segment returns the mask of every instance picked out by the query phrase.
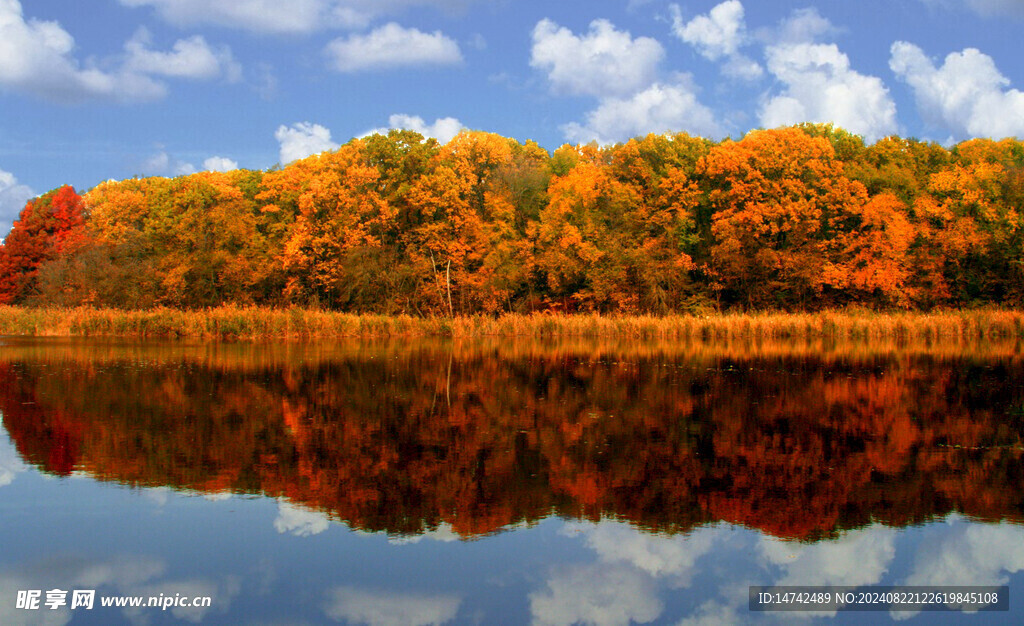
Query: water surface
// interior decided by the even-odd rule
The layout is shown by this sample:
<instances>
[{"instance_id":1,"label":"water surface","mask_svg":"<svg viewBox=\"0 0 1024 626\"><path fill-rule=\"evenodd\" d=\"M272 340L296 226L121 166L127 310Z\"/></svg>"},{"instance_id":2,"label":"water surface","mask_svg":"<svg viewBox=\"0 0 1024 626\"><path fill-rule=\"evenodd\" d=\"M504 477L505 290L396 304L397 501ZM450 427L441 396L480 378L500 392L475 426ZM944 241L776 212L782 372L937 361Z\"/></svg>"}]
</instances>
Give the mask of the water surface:
<instances>
[{"instance_id":1,"label":"water surface","mask_svg":"<svg viewBox=\"0 0 1024 626\"><path fill-rule=\"evenodd\" d=\"M105 341L5 339L0 346L0 541L0 623L133 623L574 624L791 622L795 615L748 613L749 585L1010 585L1011 612L980 615L859 613L796 616L808 622L871 623L896 617L903 621L1021 623L1024 586L1024 363L1015 344L961 348L811 344L690 345L576 340L303 344L138 344ZM210 595L210 608L18 610L15 601L19 589L96 589L99 595Z\"/></svg>"}]
</instances>

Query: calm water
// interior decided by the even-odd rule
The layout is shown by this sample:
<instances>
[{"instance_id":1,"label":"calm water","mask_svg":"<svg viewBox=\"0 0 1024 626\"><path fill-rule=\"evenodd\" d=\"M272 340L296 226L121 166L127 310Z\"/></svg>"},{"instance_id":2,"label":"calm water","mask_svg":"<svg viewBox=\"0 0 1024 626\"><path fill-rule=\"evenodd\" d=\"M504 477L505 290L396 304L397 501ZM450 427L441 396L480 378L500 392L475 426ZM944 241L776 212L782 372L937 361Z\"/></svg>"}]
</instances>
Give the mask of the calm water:
<instances>
[{"instance_id":1,"label":"calm water","mask_svg":"<svg viewBox=\"0 0 1024 626\"><path fill-rule=\"evenodd\" d=\"M130 623L379 624L686 624L822 622L1022 623L1024 612L1024 362L1016 345L971 351L793 345L710 347L575 342L537 343L282 345L166 345L7 339L0 349L0 624ZM1010 585L1010 611L978 615L935 613L762 614L747 611L749 585ZM18 591L96 590L96 608L17 609ZM209 608L100 608L98 597L211 596Z\"/></svg>"}]
</instances>

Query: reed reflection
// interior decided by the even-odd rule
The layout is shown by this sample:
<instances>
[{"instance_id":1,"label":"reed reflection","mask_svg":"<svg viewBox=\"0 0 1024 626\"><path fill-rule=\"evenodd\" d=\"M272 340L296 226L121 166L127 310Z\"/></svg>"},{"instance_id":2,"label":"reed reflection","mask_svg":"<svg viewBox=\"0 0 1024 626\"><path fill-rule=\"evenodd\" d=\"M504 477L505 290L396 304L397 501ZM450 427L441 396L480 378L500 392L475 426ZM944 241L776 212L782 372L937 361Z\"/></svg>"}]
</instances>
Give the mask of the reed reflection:
<instances>
[{"instance_id":1,"label":"reed reflection","mask_svg":"<svg viewBox=\"0 0 1024 626\"><path fill-rule=\"evenodd\" d=\"M0 413L22 458L57 476L80 470L100 479L138 486L271 495L293 503L282 515L281 532L306 532L297 512L317 512L360 529L410 536L442 528L468 539L553 515L594 520L612 516L649 530L675 534L718 521L744 525L783 539L815 540L874 523L903 527L955 512L986 521L1024 521L1024 365L1015 350L975 355L921 350L827 351L801 346L759 345L756 350L686 346L612 346L582 342L558 345L446 344L416 347L376 344L318 347L205 346L137 347L70 342L5 346L0 359Z\"/></svg>"}]
</instances>

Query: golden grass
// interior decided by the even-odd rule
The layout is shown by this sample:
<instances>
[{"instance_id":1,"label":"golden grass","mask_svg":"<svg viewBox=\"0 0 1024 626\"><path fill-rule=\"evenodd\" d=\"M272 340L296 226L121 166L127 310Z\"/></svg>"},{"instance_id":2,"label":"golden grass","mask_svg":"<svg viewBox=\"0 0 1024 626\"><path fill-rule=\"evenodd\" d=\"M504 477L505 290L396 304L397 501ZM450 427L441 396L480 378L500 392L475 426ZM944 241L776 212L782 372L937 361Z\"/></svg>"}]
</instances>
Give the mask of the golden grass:
<instances>
[{"instance_id":1,"label":"golden grass","mask_svg":"<svg viewBox=\"0 0 1024 626\"><path fill-rule=\"evenodd\" d=\"M192 311L163 308L141 311L87 308L28 308L0 306L0 336L179 338L218 340L310 339L402 337L607 337L715 342L745 340L805 339L868 342L883 341L967 344L1024 337L1024 312L996 309L961 311L876 313L868 311L828 311L813 313L734 313L672 316L507 314L499 317L481 316L423 318L408 316L361 315L295 308L283 309L228 306Z\"/></svg>"}]
</instances>

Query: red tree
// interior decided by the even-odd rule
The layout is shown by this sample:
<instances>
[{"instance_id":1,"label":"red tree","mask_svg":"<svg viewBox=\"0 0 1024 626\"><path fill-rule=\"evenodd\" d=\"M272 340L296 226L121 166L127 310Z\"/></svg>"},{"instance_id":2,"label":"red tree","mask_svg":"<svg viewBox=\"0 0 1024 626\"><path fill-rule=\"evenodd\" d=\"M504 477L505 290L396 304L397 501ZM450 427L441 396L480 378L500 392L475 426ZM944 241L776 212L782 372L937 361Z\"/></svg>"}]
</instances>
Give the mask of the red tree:
<instances>
[{"instance_id":1,"label":"red tree","mask_svg":"<svg viewBox=\"0 0 1024 626\"><path fill-rule=\"evenodd\" d=\"M79 244L84 238L83 204L81 198L72 187L66 185L28 202L13 225L12 229L0 247L0 305L22 301L34 288L39 266L44 262Z\"/></svg>"}]
</instances>

